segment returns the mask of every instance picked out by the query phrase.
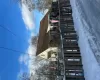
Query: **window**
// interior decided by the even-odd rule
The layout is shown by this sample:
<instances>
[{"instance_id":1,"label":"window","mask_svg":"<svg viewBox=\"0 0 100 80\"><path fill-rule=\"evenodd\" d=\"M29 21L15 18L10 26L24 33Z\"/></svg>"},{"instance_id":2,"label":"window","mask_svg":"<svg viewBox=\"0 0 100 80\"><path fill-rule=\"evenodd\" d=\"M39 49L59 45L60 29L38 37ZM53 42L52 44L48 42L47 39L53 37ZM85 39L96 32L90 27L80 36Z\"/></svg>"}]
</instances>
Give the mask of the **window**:
<instances>
[{"instance_id":1,"label":"window","mask_svg":"<svg viewBox=\"0 0 100 80\"><path fill-rule=\"evenodd\" d=\"M74 59L74 61L80 61L80 59Z\"/></svg>"},{"instance_id":2,"label":"window","mask_svg":"<svg viewBox=\"0 0 100 80\"><path fill-rule=\"evenodd\" d=\"M78 71L76 72L81 71L82 73L82 70L65 70L68 71Z\"/></svg>"},{"instance_id":3,"label":"window","mask_svg":"<svg viewBox=\"0 0 100 80\"><path fill-rule=\"evenodd\" d=\"M75 35L77 33L70 33L70 35Z\"/></svg>"},{"instance_id":4,"label":"window","mask_svg":"<svg viewBox=\"0 0 100 80\"><path fill-rule=\"evenodd\" d=\"M76 40L71 40L71 42L76 42Z\"/></svg>"},{"instance_id":5,"label":"window","mask_svg":"<svg viewBox=\"0 0 100 80\"><path fill-rule=\"evenodd\" d=\"M77 50L73 50L73 52L77 52Z\"/></svg>"},{"instance_id":6,"label":"window","mask_svg":"<svg viewBox=\"0 0 100 80\"><path fill-rule=\"evenodd\" d=\"M67 50L65 51L71 52L73 50Z\"/></svg>"},{"instance_id":7,"label":"window","mask_svg":"<svg viewBox=\"0 0 100 80\"><path fill-rule=\"evenodd\" d=\"M68 73L65 74L68 75Z\"/></svg>"},{"instance_id":8,"label":"window","mask_svg":"<svg viewBox=\"0 0 100 80\"><path fill-rule=\"evenodd\" d=\"M69 75L75 75L75 73L69 73Z\"/></svg>"},{"instance_id":9,"label":"window","mask_svg":"<svg viewBox=\"0 0 100 80\"><path fill-rule=\"evenodd\" d=\"M83 76L83 73L77 73L76 76Z\"/></svg>"},{"instance_id":10,"label":"window","mask_svg":"<svg viewBox=\"0 0 100 80\"><path fill-rule=\"evenodd\" d=\"M68 61L73 61L73 59L68 59Z\"/></svg>"},{"instance_id":11,"label":"window","mask_svg":"<svg viewBox=\"0 0 100 80\"><path fill-rule=\"evenodd\" d=\"M64 33L64 35L71 35L68 33Z\"/></svg>"},{"instance_id":12,"label":"window","mask_svg":"<svg viewBox=\"0 0 100 80\"><path fill-rule=\"evenodd\" d=\"M71 9L71 7L69 6L67 7L63 7L63 9Z\"/></svg>"},{"instance_id":13,"label":"window","mask_svg":"<svg viewBox=\"0 0 100 80\"><path fill-rule=\"evenodd\" d=\"M66 40L66 42L69 42L71 40Z\"/></svg>"},{"instance_id":14,"label":"window","mask_svg":"<svg viewBox=\"0 0 100 80\"><path fill-rule=\"evenodd\" d=\"M77 52L79 50L74 49L76 50L67 50L65 51L72 52Z\"/></svg>"},{"instance_id":15,"label":"window","mask_svg":"<svg viewBox=\"0 0 100 80\"><path fill-rule=\"evenodd\" d=\"M63 27L66 28L68 27Z\"/></svg>"},{"instance_id":16,"label":"window","mask_svg":"<svg viewBox=\"0 0 100 80\"><path fill-rule=\"evenodd\" d=\"M73 19L69 17L68 19L67 17L67 20L71 20Z\"/></svg>"},{"instance_id":17,"label":"window","mask_svg":"<svg viewBox=\"0 0 100 80\"><path fill-rule=\"evenodd\" d=\"M66 75L78 76L83 76L83 73L66 73Z\"/></svg>"},{"instance_id":18,"label":"window","mask_svg":"<svg viewBox=\"0 0 100 80\"><path fill-rule=\"evenodd\" d=\"M69 61L80 61L80 59L66 59Z\"/></svg>"},{"instance_id":19,"label":"window","mask_svg":"<svg viewBox=\"0 0 100 80\"><path fill-rule=\"evenodd\" d=\"M73 27L68 26L67 28L69 29L73 29Z\"/></svg>"},{"instance_id":20,"label":"window","mask_svg":"<svg viewBox=\"0 0 100 80\"><path fill-rule=\"evenodd\" d=\"M71 23L67 24L69 27L72 27L73 25L74 24Z\"/></svg>"}]
</instances>

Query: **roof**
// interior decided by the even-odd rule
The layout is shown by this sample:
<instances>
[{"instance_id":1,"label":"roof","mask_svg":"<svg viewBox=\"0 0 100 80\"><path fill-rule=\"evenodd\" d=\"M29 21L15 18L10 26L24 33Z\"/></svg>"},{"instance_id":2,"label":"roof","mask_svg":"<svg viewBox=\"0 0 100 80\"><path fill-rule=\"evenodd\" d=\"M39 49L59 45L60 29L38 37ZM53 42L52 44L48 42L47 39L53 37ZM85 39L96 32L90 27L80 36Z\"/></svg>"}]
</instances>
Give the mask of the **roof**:
<instances>
[{"instance_id":1,"label":"roof","mask_svg":"<svg viewBox=\"0 0 100 80\"><path fill-rule=\"evenodd\" d=\"M40 27L38 40L37 47L37 51L36 55L37 55L47 49L49 46L48 47L49 41L49 33L47 32L48 26L48 13L50 12L47 12L45 16L43 18L40 23Z\"/></svg>"}]
</instances>

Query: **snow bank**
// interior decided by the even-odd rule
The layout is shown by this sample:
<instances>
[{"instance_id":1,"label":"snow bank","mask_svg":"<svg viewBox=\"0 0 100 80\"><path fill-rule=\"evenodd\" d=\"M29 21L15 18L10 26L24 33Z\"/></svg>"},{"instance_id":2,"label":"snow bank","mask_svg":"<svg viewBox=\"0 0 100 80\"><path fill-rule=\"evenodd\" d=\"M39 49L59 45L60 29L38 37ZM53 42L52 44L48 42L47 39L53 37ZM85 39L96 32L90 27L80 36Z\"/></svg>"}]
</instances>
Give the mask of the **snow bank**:
<instances>
[{"instance_id":1,"label":"snow bank","mask_svg":"<svg viewBox=\"0 0 100 80\"><path fill-rule=\"evenodd\" d=\"M92 0L71 0L71 3L73 11L73 17L74 21L75 29L76 30L79 37L79 41L78 41L81 52L83 66L85 78L87 80L100 80L100 68L99 64L100 60L99 57L97 58L98 55L100 55L99 49L98 49L100 46L96 44L95 40L99 40L96 37L97 33L95 31L94 27L91 26L98 26L95 24L98 24L94 22L94 25L93 22L90 17L94 18L96 21L96 18L92 16L96 14L94 14L90 12L90 14L85 12L88 11L88 10L90 6L85 6L86 2L86 1L90 1ZM88 19L87 17L88 15ZM92 6L93 8L93 5Z\"/></svg>"}]
</instances>

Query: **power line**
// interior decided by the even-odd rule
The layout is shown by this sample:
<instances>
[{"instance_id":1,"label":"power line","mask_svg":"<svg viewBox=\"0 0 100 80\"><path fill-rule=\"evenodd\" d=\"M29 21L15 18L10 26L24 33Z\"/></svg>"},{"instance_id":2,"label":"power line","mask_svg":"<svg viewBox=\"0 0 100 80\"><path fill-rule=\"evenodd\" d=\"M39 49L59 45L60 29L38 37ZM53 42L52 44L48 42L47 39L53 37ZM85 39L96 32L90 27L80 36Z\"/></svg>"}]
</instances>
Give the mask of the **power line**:
<instances>
[{"instance_id":1,"label":"power line","mask_svg":"<svg viewBox=\"0 0 100 80\"><path fill-rule=\"evenodd\" d=\"M25 42L28 43L28 41L27 41L24 39L23 39L19 36L14 33L9 29L8 28L1 25L0 26L1 27L6 30L8 31L13 35L21 39Z\"/></svg>"},{"instance_id":2,"label":"power line","mask_svg":"<svg viewBox=\"0 0 100 80\"><path fill-rule=\"evenodd\" d=\"M26 54L28 52L25 52L17 50L4 47L0 47L2 49L10 50L10 51L22 53Z\"/></svg>"}]
</instances>

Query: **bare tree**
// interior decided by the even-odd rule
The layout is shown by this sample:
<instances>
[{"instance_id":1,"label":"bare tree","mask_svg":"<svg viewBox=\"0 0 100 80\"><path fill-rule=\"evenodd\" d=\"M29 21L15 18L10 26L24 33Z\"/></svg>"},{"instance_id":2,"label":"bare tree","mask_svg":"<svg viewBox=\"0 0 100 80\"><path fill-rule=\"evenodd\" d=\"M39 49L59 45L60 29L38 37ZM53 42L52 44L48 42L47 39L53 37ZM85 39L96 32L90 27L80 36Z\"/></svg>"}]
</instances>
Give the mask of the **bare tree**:
<instances>
[{"instance_id":1,"label":"bare tree","mask_svg":"<svg viewBox=\"0 0 100 80\"><path fill-rule=\"evenodd\" d=\"M37 9L41 12L44 12L45 10L50 8L52 3L52 0L15 0L15 1L20 3L22 7L23 4L27 5L27 6L30 12L31 11L35 9Z\"/></svg>"},{"instance_id":2,"label":"bare tree","mask_svg":"<svg viewBox=\"0 0 100 80\"><path fill-rule=\"evenodd\" d=\"M54 65L55 64L50 61L48 59L43 59L44 58L38 57L35 59L35 61L37 64L35 64L35 65L37 65L37 68L33 70L35 70L35 74L32 75L32 79L31 80L54 80L56 76L56 74L55 74L55 68L54 67L57 67ZM33 65L34 65L34 64Z\"/></svg>"},{"instance_id":3,"label":"bare tree","mask_svg":"<svg viewBox=\"0 0 100 80\"><path fill-rule=\"evenodd\" d=\"M28 73L26 72L24 72L20 74L18 80L30 80L30 77Z\"/></svg>"},{"instance_id":4,"label":"bare tree","mask_svg":"<svg viewBox=\"0 0 100 80\"><path fill-rule=\"evenodd\" d=\"M31 40L31 44L36 47L37 45L38 35L36 36L32 36Z\"/></svg>"},{"instance_id":5,"label":"bare tree","mask_svg":"<svg viewBox=\"0 0 100 80\"><path fill-rule=\"evenodd\" d=\"M44 12L44 10L49 9L51 6L52 0L37 0L36 3L36 9L37 9L42 12Z\"/></svg>"},{"instance_id":6,"label":"bare tree","mask_svg":"<svg viewBox=\"0 0 100 80\"><path fill-rule=\"evenodd\" d=\"M32 70L31 68L31 72L29 75L28 72L21 73L18 80L55 80L56 75L54 70L55 69L51 70L51 67L54 67L52 62L47 59L44 59L38 56L36 57L35 58L32 62L34 64L31 64L35 66L33 68ZM33 69L33 73L32 72Z\"/></svg>"},{"instance_id":7,"label":"bare tree","mask_svg":"<svg viewBox=\"0 0 100 80\"><path fill-rule=\"evenodd\" d=\"M26 5L30 12L31 11L35 9L35 5L34 0L14 0L19 3L20 3L21 6L23 6L23 4Z\"/></svg>"}]
</instances>

